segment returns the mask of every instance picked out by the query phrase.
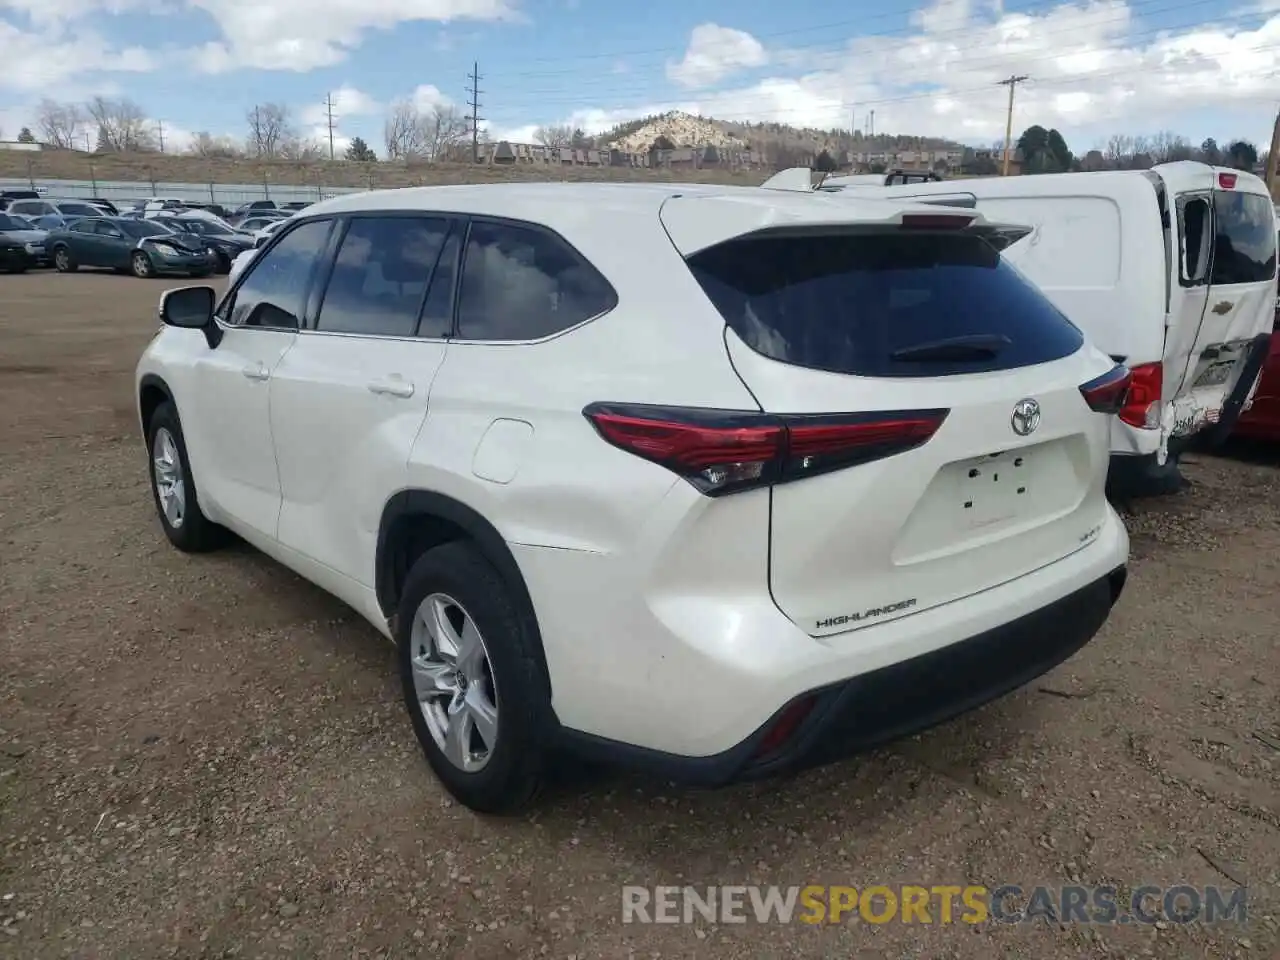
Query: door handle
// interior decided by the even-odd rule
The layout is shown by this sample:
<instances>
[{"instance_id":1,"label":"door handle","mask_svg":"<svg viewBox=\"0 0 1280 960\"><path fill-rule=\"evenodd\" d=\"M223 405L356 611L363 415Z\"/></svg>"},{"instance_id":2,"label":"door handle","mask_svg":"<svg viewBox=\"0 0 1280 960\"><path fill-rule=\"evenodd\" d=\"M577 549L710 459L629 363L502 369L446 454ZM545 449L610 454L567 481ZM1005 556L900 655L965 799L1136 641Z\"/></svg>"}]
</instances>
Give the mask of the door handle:
<instances>
[{"instance_id":1,"label":"door handle","mask_svg":"<svg viewBox=\"0 0 1280 960\"><path fill-rule=\"evenodd\" d=\"M372 381L368 385L368 389L374 394L394 396L400 398L407 398L412 397L415 391L415 385L398 377L390 377L385 379Z\"/></svg>"},{"instance_id":2,"label":"door handle","mask_svg":"<svg viewBox=\"0 0 1280 960\"><path fill-rule=\"evenodd\" d=\"M270 373L260 361L259 363L245 366L242 370L242 374L248 379L258 381L264 381L270 378Z\"/></svg>"}]
</instances>

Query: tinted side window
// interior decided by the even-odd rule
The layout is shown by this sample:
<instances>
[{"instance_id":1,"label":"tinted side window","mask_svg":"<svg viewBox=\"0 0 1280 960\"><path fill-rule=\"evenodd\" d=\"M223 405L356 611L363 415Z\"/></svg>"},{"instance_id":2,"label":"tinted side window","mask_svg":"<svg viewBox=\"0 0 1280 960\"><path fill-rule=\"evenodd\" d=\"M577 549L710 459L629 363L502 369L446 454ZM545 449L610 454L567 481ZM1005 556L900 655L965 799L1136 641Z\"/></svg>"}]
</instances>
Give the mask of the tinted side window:
<instances>
[{"instance_id":1,"label":"tinted side window","mask_svg":"<svg viewBox=\"0 0 1280 960\"><path fill-rule=\"evenodd\" d=\"M458 317L458 338L478 340L530 340L552 335L614 308L617 301L616 293L594 267L560 238L541 230L509 224L475 222L470 229L463 266Z\"/></svg>"},{"instance_id":2,"label":"tinted side window","mask_svg":"<svg viewBox=\"0 0 1280 960\"><path fill-rule=\"evenodd\" d=\"M300 326L309 285L320 256L325 248L331 226L331 221L315 221L299 225L271 249L256 257L249 267L246 276L233 295L230 305L229 322L234 325L290 328Z\"/></svg>"},{"instance_id":3,"label":"tinted side window","mask_svg":"<svg viewBox=\"0 0 1280 960\"><path fill-rule=\"evenodd\" d=\"M95 233L95 221L84 220L71 223L67 229L71 232L90 234Z\"/></svg>"},{"instance_id":4,"label":"tinted side window","mask_svg":"<svg viewBox=\"0 0 1280 960\"><path fill-rule=\"evenodd\" d=\"M419 312L450 226L447 219L423 219L400 217L361 217L353 220L341 242L317 321L317 328L322 331L391 336L413 336L417 331Z\"/></svg>"},{"instance_id":5,"label":"tinted side window","mask_svg":"<svg viewBox=\"0 0 1280 960\"><path fill-rule=\"evenodd\" d=\"M1272 203L1266 196L1222 190L1214 194L1214 243L1210 285L1266 282L1274 279L1276 272L1275 222Z\"/></svg>"},{"instance_id":6,"label":"tinted side window","mask_svg":"<svg viewBox=\"0 0 1280 960\"><path fill-rule=\"evenodd\" d=\"M749 347L768 357L800 366L862 376L885 377L931 377L1001 370L1053 361L1074 353L1084 342L1078 329L981 238L966 234L881 232L873 234L788 237L747 237L716 246L689 259L693 273L728 324Z\"/></svg>"}]
</instances>

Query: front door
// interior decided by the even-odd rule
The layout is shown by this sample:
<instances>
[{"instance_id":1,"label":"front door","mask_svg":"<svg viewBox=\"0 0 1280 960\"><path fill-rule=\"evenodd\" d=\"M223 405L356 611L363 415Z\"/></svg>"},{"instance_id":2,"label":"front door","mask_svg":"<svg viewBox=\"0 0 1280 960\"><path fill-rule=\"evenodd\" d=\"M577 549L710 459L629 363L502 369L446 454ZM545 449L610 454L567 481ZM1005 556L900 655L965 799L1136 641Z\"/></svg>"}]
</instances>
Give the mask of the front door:
<instances>
[{"instance_id":1,"label":"front door","mask_svg":"<svg viewBox=\"0 0 1280 960\"><path fill-rule=\"evenodd\" d=\"M462 229L450 219L426 214L419 217L360 215L349 219L314 318L276 370L271 383L271 421L282 492L279 540L284 545L366 587L373 587L378 528L387 498L405 487L410 452L426 415L432 383L444 358L451 325L454 280Z\"/></svg>"},{"instance_id":2,"label":"front door","mask_svg":"<svg viewBox=\"0 0 1280 960\"><path fill-rule=\"evenodd\" d=\"M269 252L256 260L220 304L216 315L224 337L196 363L197 389L192 393L204 409L183 417L195 475L200 478L203 493L230 525L274 539L279 518L281 494L271 429L269 392L272 375L296 341L315 272L327 248L331 221L314 221L299 224Z\"/></svg>"}]
</instances>

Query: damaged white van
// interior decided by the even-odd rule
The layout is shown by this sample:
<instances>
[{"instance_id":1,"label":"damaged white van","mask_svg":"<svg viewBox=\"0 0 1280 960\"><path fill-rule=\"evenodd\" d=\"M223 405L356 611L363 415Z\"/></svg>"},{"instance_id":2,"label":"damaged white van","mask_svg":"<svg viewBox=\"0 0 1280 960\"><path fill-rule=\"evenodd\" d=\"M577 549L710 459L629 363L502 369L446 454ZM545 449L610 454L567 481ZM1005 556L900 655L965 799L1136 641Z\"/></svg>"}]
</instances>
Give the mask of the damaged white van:
<instances>
[{"instance_id":1,"label":"damaged white van","mask_svg":"<svg viewBox=\"0 0 1280 960\"><path fill-rule=\"evenodd\" d=\"M1275 209L1262 179L1248 173L1194 162L1176 162L1141 171L1116 171L954 180L878 187L831 177L821 184L821 193L838 198L842 193L917 198L934 203L975 207L996 221L1028 225L1032 231L1002 254L1032 280L1097 346L1134 371L1129 400L1112 424L1112 488L1123 493L1155 492L1178 485L1177 459L1193 437L1211 429L1211 439L1225 439L1254 391L1273 327L1277 285L1277 234ZM804 189L799 174L787 170L764 185L771 189Z\"/></svg>"}]
</instances>

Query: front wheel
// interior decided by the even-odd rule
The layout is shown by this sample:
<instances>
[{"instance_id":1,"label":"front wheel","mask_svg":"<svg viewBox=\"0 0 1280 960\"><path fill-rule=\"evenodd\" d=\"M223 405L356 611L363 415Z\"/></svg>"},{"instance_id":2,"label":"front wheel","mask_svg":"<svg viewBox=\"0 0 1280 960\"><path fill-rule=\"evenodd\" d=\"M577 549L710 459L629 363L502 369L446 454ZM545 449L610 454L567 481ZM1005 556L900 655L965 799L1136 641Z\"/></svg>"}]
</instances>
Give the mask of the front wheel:
<instances>
[{"instance_id":1,"label":"front wheel","mask_svg":"<svg viewBox=\"0 0 1280 960\"><path fill-rule=\"evenodd\" d=\"M143 279L151 278L154 274L154 270L150 259L143 251L137 251L132 255L131 262L131 269L134 276Z\"/></svg>"},{"instance_id":2,"label":"front wheel","mask_svg":"<svg viewBox=\"0 0 1280 960\"><path fill-rule=\"evenodd\" d=\"M222 545L226 538L226 529L208 520L200 509L181 426L176 409L170 402L164 402L154 413L148 426L147 446L151 460L150 480L156 509L166 536L175 547L184 552L206 552Z\"/></svg>"},{"instance_id":3,"label":"front wheel","mask_svg":"<svg viewBox=\"0 0 1280 960\"><path fill-rule=\"evenodd\" d=\"M71 257L69 250L64 246L59 246L54 253L54 266L57 271L65 273L74 272L78 267Z\"/></svg>"},{"instance_id":4,"label":"front wheel","mask_svg":"<svg viewBox=\"0 0 1280 960\"><path fill-rule=\"evenodd\" d=\"M536 624L498 572L471 543L453 542L431 549L416 561L407 577L396 620L403 693L415 733L434 773L453 796L476 813L516 814L532 803L543 786L545 717L548 711L547 687L536 651Z\"/></svg>"}]
</instances>

